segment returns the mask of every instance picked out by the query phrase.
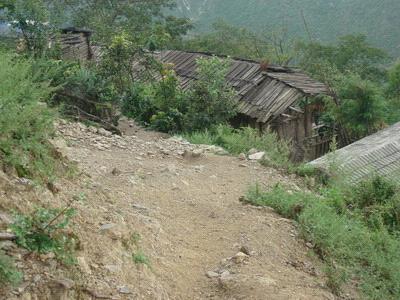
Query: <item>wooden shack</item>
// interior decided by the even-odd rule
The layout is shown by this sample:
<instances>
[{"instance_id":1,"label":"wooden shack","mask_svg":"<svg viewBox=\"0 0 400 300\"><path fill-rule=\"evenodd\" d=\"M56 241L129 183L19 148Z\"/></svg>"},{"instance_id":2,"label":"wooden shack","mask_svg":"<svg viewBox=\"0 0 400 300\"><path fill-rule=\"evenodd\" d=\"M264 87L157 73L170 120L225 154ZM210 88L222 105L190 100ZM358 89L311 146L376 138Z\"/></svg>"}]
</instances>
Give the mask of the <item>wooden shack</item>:
<instances>
[{"instance_id":1,"label":"wooden shack","mask_svg":"<svg viewBox=\"0 0 400 300\"><path fill-rule=\"evenodd\" d=\"M78 60L82 62L88 61L93 59L93 53L91 48L90 39L92 32L88 30L71 27L61 29L61 34L58 39L58 42L61 48L61 54L63 59L68 60Z\"/></svg>"},{"instance_id":2,"label":"wooden shack","mask_svg":"<svg viewBox=\"0 0 400 300\"><path fill-rule=\"evenodd\" d=\"M238 93L238 117L231 121L237 126L249 125L262 131L271 130L277 133L279 137L291 142L293 147L293 159L297 161L311 160L321 156L329 151L329 145L332 137L321 134L321 129L324 125L319 123L318 116L322 108L313 99L330 94L327 86L311 78L300 70L291 68L261 64L255 61L240 59L231 59L232 63L227 76L227 81ZM160 53L159 58L162 62L172 64L183 89L187 89L190 85L191 81L196 79L196 60L201 57L209 57L213 54L196 52L164 51Z\"/></svg>"}]
</instances>

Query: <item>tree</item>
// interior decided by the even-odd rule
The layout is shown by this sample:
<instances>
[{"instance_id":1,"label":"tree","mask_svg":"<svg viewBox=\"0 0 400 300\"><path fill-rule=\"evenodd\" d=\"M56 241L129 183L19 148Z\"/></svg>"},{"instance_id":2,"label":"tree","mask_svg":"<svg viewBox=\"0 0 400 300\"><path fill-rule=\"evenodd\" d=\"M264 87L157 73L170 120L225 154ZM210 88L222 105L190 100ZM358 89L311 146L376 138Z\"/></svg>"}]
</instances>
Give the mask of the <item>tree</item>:
<instances>
[{"instance_id":1,"label":"tree","mask_svg":"<svg viewBox=\"0 0 400 300\"><path fill-rule=\"evenodd\" d=\"M52 25L49 21L49 11L44 0L15 0L13 1L5 1L2 5L7 8L7 18L11 23L15 29L20 31L24 39L25 44L28 51L36 56L40 56L45 52L49 36L49 33L52 29Z\"/></svg>"},{"instance_id":2,"label":"tree","mask_svg":"<svg viewBox=\"0 0 400 300\"><path fill-rule=\"evenodd\" d=\"M388 60L388 55L384 50L374 47L369 44L365 35L347 35L339 38L337 44L322 44L318 42L305 43L303 42L298 43L297 47L299 51L299 63L304 69L318 75L318 65L322 63L328 64L336 68L342 73L349 72L359 74L362 78L380 81L384 78L384 70L382 66Z\"/></svg>"},{"instance_id":3,"label":"tree","mask_svg":"<svg viewBox=\"0 0 400 300\"><path fill-rule=\"evenodd\" d=\"M399 61L391 67L388 72L388 85L389 83L388 92L393 96L395 96L400 97L400 61Z\"/></svg>"},{"instance_id":4,"label":"tree","mask_svg":"<svg viewBox=\"0 0 400 300\"><path fill-rule=\"evenodd\" d=\"M68 8L74 25L88 28L94 30L94 39L98 42L104 45L108 44L114 35L124 32L130 35L132 39L135 39L137 44L144 44L149 43L149 37L153 37L154 43L154 34L164 35L164 34L180 36L182 34L186 33L189 27L182 26L190 23L187 19L176 18L172 19L165 16L165 12L174 6L174 0L108 0L63 0L64 5ZM178 30L173 30L173 26L178 27ZM160 28L164 29L160 34ZM170 36L171 40L176 36Z\"/></svg>"},{"instance_id":5,"label":"tree","mask_svg":"<svg viewBox=\"0 0 400 300\"><path fill-rule=\"evenodd\" d=\"M372 133L381 128L384 122L384 111L385 113L384 99L381 91L376 84L368 80L363 79L358 75L352 75L348 76L344 76L338 83L337 94L341 101L341 105L337 109L337 119L349 129L353 138L361 138Z\"/></svg>"},{"instance_id":6,"label":"tree","mask_svg":"<svg viewBox=\"0 0 400 300\"><path fill-rule=\"evenodd\" d=\"M387 122L390 124L400 121L400 62L398 62L389 69L388 74L388 87L386 93L388 100L388 104L386 110L386 116Z\"/></svg>"}]
</instances>

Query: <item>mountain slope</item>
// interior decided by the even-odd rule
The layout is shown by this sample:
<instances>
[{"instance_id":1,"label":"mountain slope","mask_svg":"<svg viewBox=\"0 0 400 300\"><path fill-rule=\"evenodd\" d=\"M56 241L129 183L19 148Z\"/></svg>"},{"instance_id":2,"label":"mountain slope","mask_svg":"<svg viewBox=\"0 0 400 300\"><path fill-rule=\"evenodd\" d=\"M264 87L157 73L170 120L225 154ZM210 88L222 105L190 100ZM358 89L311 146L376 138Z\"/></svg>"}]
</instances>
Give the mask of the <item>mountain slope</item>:
<instances>
[{"instance_id":1,"label":"mountain slope","mask_svg":"<svg viewBox=\"0 0 400 300\"><path fill-rule=\"evenodd\" d=\"M197 25L197 30L206 31L216 19L222 18L235 25L247 27L255 31L274 30L285 27L294 37L307 37L304 20L309 28L312 38L326 42L335 40L338 36L353 33L364 33L375 46L384 48L393 55L400 55L400 20L398 16L400 12L400 1L393 0L283 0L178 0L178 14L192 18Z\"/></svg>"}]
</instances>

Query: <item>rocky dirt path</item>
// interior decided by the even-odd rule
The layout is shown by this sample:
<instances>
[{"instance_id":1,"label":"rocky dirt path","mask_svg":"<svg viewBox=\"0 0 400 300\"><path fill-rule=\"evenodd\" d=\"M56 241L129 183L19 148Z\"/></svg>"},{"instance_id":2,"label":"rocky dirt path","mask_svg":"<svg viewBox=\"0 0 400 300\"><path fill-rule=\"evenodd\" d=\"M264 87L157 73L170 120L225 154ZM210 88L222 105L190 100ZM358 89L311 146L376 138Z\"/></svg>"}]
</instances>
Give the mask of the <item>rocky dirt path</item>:
<instances>
[{"instance_id":1,"label":"rocky dirt path","mask_svg":"<svg viewBox=\"0 0 400 300\"><path fill-rule=\"evenodd\" d=\"M71 234L79 239L80 245L77 255L78 266L65 267L51 255L32 255L10 243L1 242L0 247L15 258L17 265L24 273L24 281L19 287L0 290L0 299L26 300L155 299L165 300L210 299L305 299L336 299L326 287L318 261L310 256L304 241L299 238L294 224L268 209L243 205L239 200L250 186L258 182L266 187L281 183L289 189L298 189L295 178L285 177L275 170L262 167L257 163L214 154L224 152L217 147L195 146L182 140L143 130L126 121L122 123L123 137L113 135L109 132L80 124L61 121L58 126L59 136L53 141L59 151L77 164L82 173L73 180L65 178L54 184L51 192L0 174L0 211L18 210L27 213L39 205L47 207L63 207L73 198L77 213L70 227ZM6 228L6 219L0 217L0 228Z\"/></svg>"},{"instance_id":2,"label":"rocky dirt path","mask_svg":"<svg viewBox=\"0 0 400 300\"><path fill-rule=\"evenodd\" d=\"M126 122L121 126L126 135L122 138L101 130L99 135L94 128L87 128L81 125L60 124L60 131L67 141L67 145L58 144L70 159L74 159L89 178L83 184L86 189L80 215L81 223L79 228L83 245L79 261L87 285L122 299L335 299L325 286L317 261L310 258L307 247L298 237L295 226L269 209L261 209L241 204L238 200L252 184L259 182L266 186L272 186L278 183L289 184L290 180L275 170L262 167L256 163L242 161L237 158L212 154L220 150L212 148L200 155L204 148L190 145L182 141L146 131ZM132 253L144 255L149 263L142 264L133 262Z\"/></svg>"}]
</instances>

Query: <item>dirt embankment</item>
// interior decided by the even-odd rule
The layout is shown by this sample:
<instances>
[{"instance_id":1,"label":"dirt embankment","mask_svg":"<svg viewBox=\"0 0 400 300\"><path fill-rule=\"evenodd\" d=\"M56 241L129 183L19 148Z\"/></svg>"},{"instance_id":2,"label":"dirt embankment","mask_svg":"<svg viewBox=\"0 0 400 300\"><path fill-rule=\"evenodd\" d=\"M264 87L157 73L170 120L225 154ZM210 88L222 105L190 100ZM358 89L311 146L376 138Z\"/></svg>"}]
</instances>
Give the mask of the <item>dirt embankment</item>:
<instances>
[{"instance_id":1,"label":"dirt embankment","mask_svg":"<svg viewBox=\"0 0 400 300\"><path fill-rule=\"evenodd\" d=\"M1 291L4 299L178 299L336 299L326 287L317 261L309 256L307 247L298 236L294 224L268 209L245 206L238 201L251 184L258 182L268 187L280 183L296 189L293 178L287 178L275 170L262 167L258 164L233 157L214 155L222 149L193 146L184 141L143 130L128 122L121 126L126 135L121 137L81 125L60 122L59 137L53 142L65 156L77 163L82 174L72 180L61 179L57 184L59 191L55 194L1 175L0 209L5 212L14 209L29 211L35 205L62 206L75 196L77 213L70 230L79 237L78 266L70 268L62 266L50 255L33 256L9 243L1 242L1 246L14 256L25 274L24 283L18 288Z\"/></svg>"}]
</instances>

